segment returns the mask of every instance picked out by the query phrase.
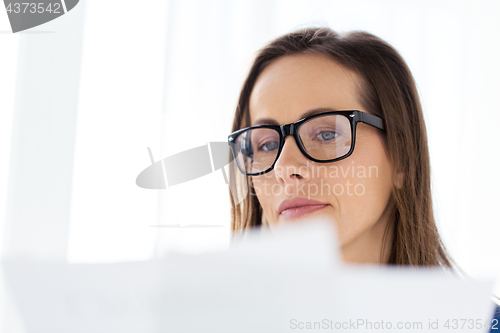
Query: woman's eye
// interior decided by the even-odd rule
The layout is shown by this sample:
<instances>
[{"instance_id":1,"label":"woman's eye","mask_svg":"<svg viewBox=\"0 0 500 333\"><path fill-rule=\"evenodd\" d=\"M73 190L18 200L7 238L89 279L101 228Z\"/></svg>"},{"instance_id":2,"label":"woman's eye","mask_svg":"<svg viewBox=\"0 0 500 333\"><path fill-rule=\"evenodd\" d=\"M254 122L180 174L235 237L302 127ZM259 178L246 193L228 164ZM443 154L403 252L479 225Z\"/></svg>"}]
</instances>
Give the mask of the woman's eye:
<instances>
[{"instance_id":1,"label":"woman's eye","mask_svg":"<svg viewBox=\"0 0 500 333\"><path fill-rule=\"evenodd\" d=\"M276 141L269 141L271 142L267 142L259 146L259 150L267 151L271 151L277 149L278 149L278 142Z\"/></svg>"},{"instance_id":2,"label":"woman's eye","mask_svg":"<svg viewBox=\"0 0 500 333\"><path fill-rule=\"evenodd\" d=\"M327 141L334 139L338 135L336 132L332 131L323 131L319 133L318 133L316 137L318 140Z\"/></svg>"}]
</instances>

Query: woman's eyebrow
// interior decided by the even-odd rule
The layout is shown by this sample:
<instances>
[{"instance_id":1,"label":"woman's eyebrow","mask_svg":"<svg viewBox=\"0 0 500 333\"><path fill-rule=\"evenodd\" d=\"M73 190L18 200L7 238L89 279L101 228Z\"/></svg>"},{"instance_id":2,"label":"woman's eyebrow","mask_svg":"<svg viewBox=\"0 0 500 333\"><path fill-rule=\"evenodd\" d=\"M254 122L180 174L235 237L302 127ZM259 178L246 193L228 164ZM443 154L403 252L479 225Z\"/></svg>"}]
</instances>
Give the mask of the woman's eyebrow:
<instances>
[{"instance_id":1,"label":"woman's eyebrow","mask_svg":"<svg viewBox=\"0 0 500 333\"><path fill-rule=\"evenodd\" d=\"M279 125L279 124L275 119L271 118L260 118L256 120L252 126L265 125Z\"/></svg>"},{"instance_id":2,"label":"woman's eyebrow","mask_svg":"<svg viewBox=\"0 0 500 333\"><path fill-rule=\"evenodd\" d=\"M329 108L316 108L318 109L314 109L307 111L301 115L299 119L297 119L297 121L304 118L314 115L326 112L336 111L335 109ZM252 126L265 125L280 125L275 119L271 118L258 118L252 125Z\"/></svg>"},{"instance_id":3,"label":"woman's eyebrow","mask_svg":"<svg viewBox=\"0 0 500 333\"><path fill-rule=\"evenodd\" d=\"M301 115L300 119L301 119L312 116L317 114L334 111L338 111L336 109L328 108L316 108L318 109L314 109L307 111Z\"/></svg>"}]
</instances>

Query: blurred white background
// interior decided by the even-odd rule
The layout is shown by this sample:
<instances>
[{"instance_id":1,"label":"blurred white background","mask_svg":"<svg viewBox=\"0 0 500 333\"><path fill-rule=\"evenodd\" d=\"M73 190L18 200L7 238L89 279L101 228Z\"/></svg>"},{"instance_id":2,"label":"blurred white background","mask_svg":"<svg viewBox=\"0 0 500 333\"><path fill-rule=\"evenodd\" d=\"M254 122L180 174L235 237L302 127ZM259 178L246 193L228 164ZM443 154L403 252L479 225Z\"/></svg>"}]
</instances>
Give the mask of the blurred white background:
<instances>
[{"instance_id":1,"label":"blurred white background","mask_svg":"<svg viewBox=\"0 0 500 333\"><path fill-rule=\"evenodd\" d=\"M149 259L171 249L195 252L227 248L229 241L229 194L220 172L162 191L141 189L135 183L136 176L151 163L146 147L151 147L155 160L213 141L225 141L229 132L238 93L255 52L274 37L305 26L328 26L336 31L365 30L387 40L403 55L416 79L424 107L430 143L435 214L445 243L460 266L473 277L494 276L500 281L500 219L497 214L500 186L498 137L500 120L500 68L498 64L500 23L500 0L457 1L343 0L307 1L273 0L126 1L122 0L82 0L73 10L60 18L24 33L12 34L5 11L0 10L0 248L4 256L22 256L69 260L73 262L106 262ZM157 225L218 224L219 228L165 228ZM499 283L494 291L500 295Z\"/></svg>"}]
</instances>

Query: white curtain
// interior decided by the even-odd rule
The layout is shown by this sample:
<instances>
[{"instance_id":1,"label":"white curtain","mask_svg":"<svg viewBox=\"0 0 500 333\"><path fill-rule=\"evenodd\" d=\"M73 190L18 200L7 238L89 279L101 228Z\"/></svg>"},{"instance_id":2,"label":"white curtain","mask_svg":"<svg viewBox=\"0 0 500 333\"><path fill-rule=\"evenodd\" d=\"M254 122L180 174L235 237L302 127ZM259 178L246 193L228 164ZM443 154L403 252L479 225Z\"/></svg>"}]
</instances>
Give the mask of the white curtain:
<instances>
[{"instance_id":1,"label":"white curtain","mask_svg":"<svg viewBox=\"0 0 500 333\"><path fill-rule=\"evenodd\" d=\"M272 38L304 26L328 26L337 31L366 30L390 42L404 57L415 77L423 103L430 144L435 211L441 233L454 258L472 277L495 276L500 280L500 219L497 213L500 183L497 126L500 122L500 68L497 64L500 5L499 1L435 1L362 0L336 1L242 0L154 1L82 0L70 13L33 30L46 33L10 34L6 15L1 9L0 96L0 226L5 254L66 258L72 262L105 262L147 259L173 249L194 252L224 249L229 242L229 196L221 171L163 190L146 190L135 185L135 177L151 163L147 148L151 148L155 160L214 141L225 141L229 132L238 93L255 52ZM70 72L43 58L49 46L67 54ZM48 87L65 88L64 101L57 104ZM190 224L222 225L214 228L181 228ZM54 66L54 75L48 75L47 66ZM30 150L36 143L42 151ZM500 286L497 282L495 292L500 295Z\"/></svg>"}]
</instances>

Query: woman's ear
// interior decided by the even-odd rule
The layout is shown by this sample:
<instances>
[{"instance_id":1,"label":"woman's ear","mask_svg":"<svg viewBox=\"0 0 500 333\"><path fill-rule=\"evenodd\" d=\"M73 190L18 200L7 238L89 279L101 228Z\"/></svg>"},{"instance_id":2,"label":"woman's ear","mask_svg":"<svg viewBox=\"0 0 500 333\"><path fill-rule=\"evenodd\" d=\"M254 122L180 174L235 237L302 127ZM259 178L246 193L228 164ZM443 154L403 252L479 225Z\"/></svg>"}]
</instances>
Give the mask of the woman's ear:
<instances>
[{"instance_id":1,"label":"woman's ear","mask_svg":"<svg viewBox=\"0 0 500 333\"><path fill-rule=\"evenodd\" d=\"M399 172L395 174L394 185L397 189L401 189L403 187L405 175L403 172Z\"/></svg>"}]
</instances>

